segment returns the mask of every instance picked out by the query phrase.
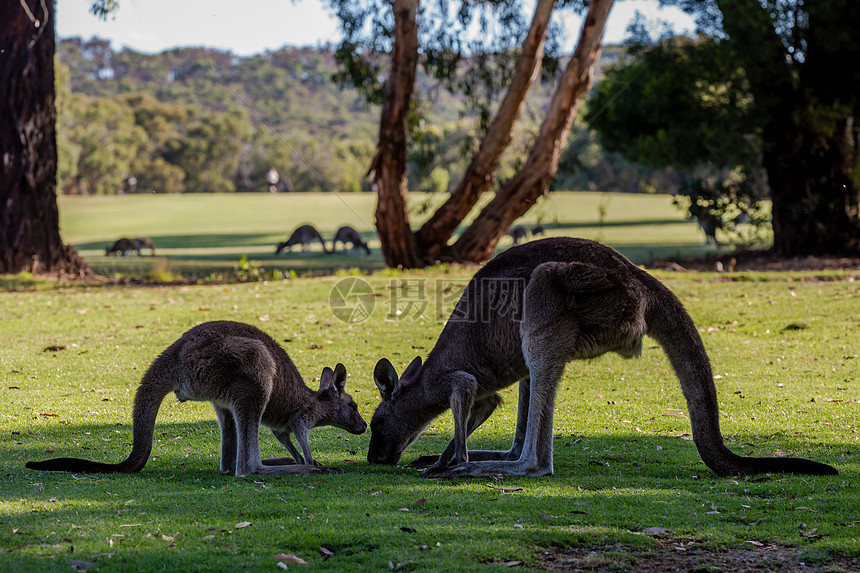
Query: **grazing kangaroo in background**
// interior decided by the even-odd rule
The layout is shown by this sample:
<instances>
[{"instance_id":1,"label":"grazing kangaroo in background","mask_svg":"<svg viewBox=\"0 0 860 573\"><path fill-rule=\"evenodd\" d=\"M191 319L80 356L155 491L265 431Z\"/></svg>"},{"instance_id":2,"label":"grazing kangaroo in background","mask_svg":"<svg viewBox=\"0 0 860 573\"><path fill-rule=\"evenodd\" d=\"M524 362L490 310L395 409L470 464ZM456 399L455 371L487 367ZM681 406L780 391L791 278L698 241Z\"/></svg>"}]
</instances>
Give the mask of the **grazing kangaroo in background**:
<instances>
[{"instance_id":1,"label":"grazing kangaroo in background","mask_svg":"<svg viewBox=\"0 0 860 573\"><path fill-rule=\"evenodd\" d=\"M712 242L719 247L719 243L716 238L716 231L721 225L717 217L706 211L705 211L697 215L697 222L699 226L703 231L706 236L706 240L705 244L708 245Z\"/></svg>"},{"instance_id":2,"label":"grazing kangaroo in background","mask_svg":"<svg viewBox=\"0 0 860 573\"><path fill-rule=\"evenodd\" d=\"M147 248L151 251L150 255L153 256L155 255L155 246L153 241L148 237L138 237L132 240L132 241L139 255L142 248Z\"/></svg>"},{"instance_id":3,"label":"grazing kangaroo in background","mask_svg":"<svg viewBox=\"0 0 860 573\"><path fill-rule=\"evenodd\" d=\"M106 248L105 256L117 255L126 256L133 252L140 256L140 247L132 240L124 237L119 239L110 247Z\"/></svg>"},{"instance_id":4,"label":"grazing kangaroo in background","mask_svg":"<svg viewBox=\"0 0 860 573\"><path fill-rule=\"evenodd\" d=\"M280 254L285 248L289 251L295 245L302 245L302 253L309 249L311 240L318 239L327 255L333 252L328 250L319 232L311 225L302 225L297 228L286 241L278 243L276 250L276 254Z\"/></svg>"},{"instance_id":5,"label":"grazing kangaroo in background","mask_svg":"<svg viewBox=\"0 0 860 573\"><path fill-rule=\"evenodd\" d=\"M353 228L349 226L343 226L338 229L333 240L331 252L335 251L338 242L342 243L344 251L346 248L346 243L351 243L353 250L358 248L365 249L366 254L370 255L370 250L366 242L361 237L359 233Z\"/></svg>"},{"instance_id":6,"label":"grazing kangaroo in background","mask_svg":"<svg viewBox=\"0 0 860 573\"><path fill-rule=\"evenodd\" d=\"M373 376L383 398L372 417L369 463L396 464L405 450L434 418L450 408L454 419L454 438L440 456L422 457L417 461L432 464L426 477L511 475L516 476L543 476L553 473L553 415L557 388L567 361L592 358L610 351L629 358L640 355L643 335L649 334L663 347L680 381L689 411L694 442L705 464L719 475L782 472L836 475L832 466L799 458L758 458L737 456L724 445L719 426L718 402L709 360L695 325L679 301L662 283L611 249L591 241L569 238L547 238L510 248L487 263L470 281L425 363L416 357L400 377L385 357L377 363ZM518 417L512 447L506 451L467 451L466 438L490 416L502 400L497 391L519 381Z\"/></svg>"},{"instance_id":7,"label":"grazing kangaroo in background","mask_svg":"<svg viewBox=\"0 0 860 573\"><path fill-rule=\"evenodd\" d=\"M515 226L509 230L508 234L513 240L513 245L518 245L520 241L527 237L528 231L524 227L520 226Z\"/></svg>"},{"instance_id":8,"label":"grazing kangaroo in background","mask_svg":"<svg viewBox=\"0 0 860 573\"><path fill-rule=\"evenodd\" d=\"M156 416L162 401L168 393L174 392L179 400L209 401L213 404L221 432L221 451L220 470L240 476L251 474L301 474L338 471L334 468L316 467L309 448L308 433L315 426L331 425L355 434L362 434L367 429L354 401L344 390L347 369L339 363L333 372L328 366L322 370L318 392L306 387L298 371L286 353L271 337L252 325L228 321L202 323L189 330L157 357L144 375L136 394L133 415L133 444L131 453L122 463L110 464L75 458L59 458L26 463L27 469L95 473L135 473L144 467L151 453ZM259 424L267 426L291 454L292 458L261 459L259 449ZM289 437L294 433L302 453L296 449Z\"/></svg>"}]
</instances>

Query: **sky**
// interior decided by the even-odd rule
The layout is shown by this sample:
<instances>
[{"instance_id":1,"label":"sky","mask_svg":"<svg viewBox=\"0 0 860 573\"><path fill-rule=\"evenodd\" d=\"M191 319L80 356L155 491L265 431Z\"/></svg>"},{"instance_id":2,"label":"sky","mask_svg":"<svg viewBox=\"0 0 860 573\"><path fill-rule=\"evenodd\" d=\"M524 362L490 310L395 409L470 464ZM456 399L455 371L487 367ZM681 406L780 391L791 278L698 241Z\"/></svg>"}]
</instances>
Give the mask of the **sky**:
<instances>
[{"instance_id":1,"label":"sky","mask_svg":"<svg viewBox=\"0 0 860 573\"><path fill-rule=\"evenodd\" d=\"M238 55L246 56L286 46L316 46L328 42L337 43L340 38L336 20L320 0L120 0L119 10L105 22L89 13L90 0L58 0L56 9L57 33L62 38L76 36L88 39L94 36L111 40L113 49L127 47L144 53L157 53L173 47L200 46L229 50ZM616 2L610 15L604 40L607 44L622 42L628 24L638 9L658 30L662 21L667 21L677 33L691 32L694 28L693 19L674 8L660 9L657 0L625 0ZM573 50L582 20L571 15L565 18L566 51Z\"/></svg>"}]
</instances>

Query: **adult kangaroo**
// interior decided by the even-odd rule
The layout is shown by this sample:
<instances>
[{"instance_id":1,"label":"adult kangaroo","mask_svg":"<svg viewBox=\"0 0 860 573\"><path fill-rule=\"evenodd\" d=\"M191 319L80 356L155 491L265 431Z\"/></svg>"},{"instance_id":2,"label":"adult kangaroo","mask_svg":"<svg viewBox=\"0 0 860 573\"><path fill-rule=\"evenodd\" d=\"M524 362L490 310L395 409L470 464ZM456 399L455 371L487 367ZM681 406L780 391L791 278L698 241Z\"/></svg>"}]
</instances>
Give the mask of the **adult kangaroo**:
<instances>
[{"instance_id":1,"label":"adult kangaroo","mask_svg":"<svg viewBox=\"0 0 860 573\"><path fill-rule=\"evenodd\" d=\"M354 401L344 390L347 373L343 365L339 363L333 371L327 367L322 370L319 391L309 389L287 354L271 337L252 325L228 321L213 321L198 325L188 331L156 358L143 377L136 394L133 415L133 448L126 460L115 464L103 463L76 458L59 458L26 463L27 469L95 473L132 473L141 471L151 454L156 416L161 403L167 394L174 392L179 400L211 401L222 432L220 470L240 476L251 474L301 474L340 471L334 468L319 468L313 460L308 443L308 431L315 426L331 425L355 434L363 433L367 429ZM261 459L259 451L259 424L267 426L291 454L292 458ZM294 433L301 449L300 454L290 439Z\"/></svg>"},{"instance_id":2,"label":"adult kangaroo","mask_svg":"<svg viewBox=\"0 0 860 573\"><path fill-rule=\"evenodd\" d=\"M276 249L276 254L280 254L286 248L289 252L294 245L302 245L302 253L310 249L310 244L312 240L317 239L321 244L324 251L328 254L332 253L326 246L324 241L319 232L313 225L305 224L296 228L287 240L277 244Z\"/></svg>"},{"instance_id":3,"label":"adult kangaroo","mask_svg":"<svg viewBox=\"0 0 860 573\"><path fill-rule=\"evenodd\" d=\"M339 241L342 245L344 250L346 249L346 243L351 243L352 250L359 249L363 249L366 254L370 255L370 250L366 242L362 239L360 234L353 228L349 226L343 226L338 229L332 242L332 247L331 251L334 252Z\"/></svg>"},{"instance_id":4,"label":"adult kangaroo","mask_svg":"<svg viewBox=\"0 0 860 573\"><path fill-rule=\"evenodd\" d=\"M426 477L507 475L538 476L553 473L553 417L555 394L566 363L575 359L589 359L610 351L630 358L640 355L643 335L648 334L663 347L679 380L689 409L694 442L705 464L719 475L783 472L836 475L833 467L806 459L740 457L725 447L719 428L718 403L710 363L695 325L679 301L662 283L609 248L588 240L558 237L538 240L506 250L486 264L470 281L425 363L416 357L400 377L385 357L375 367L374 378L383 398L372 417L369 463L396 464L404 451L433 419L451 407L454 420L454 437L442 454L419 460L432 463ZM467 451L466 438L490 416L502 400L497 391L519 381L518 417L512 447L506 451Z\"/></svg>"},{"instance_id":5,"label":"adult kangaroo","mask_svg":"<svg viewBox=\"0 0 860 573\"><path fill-rule=\"evenodd\" d=\"M133 252L140 256L140 246L134 240L123 237L117 240L111 247L107 247L105 251L105 256L118 255L127 256Z\"/></svg>"}]
</instances>

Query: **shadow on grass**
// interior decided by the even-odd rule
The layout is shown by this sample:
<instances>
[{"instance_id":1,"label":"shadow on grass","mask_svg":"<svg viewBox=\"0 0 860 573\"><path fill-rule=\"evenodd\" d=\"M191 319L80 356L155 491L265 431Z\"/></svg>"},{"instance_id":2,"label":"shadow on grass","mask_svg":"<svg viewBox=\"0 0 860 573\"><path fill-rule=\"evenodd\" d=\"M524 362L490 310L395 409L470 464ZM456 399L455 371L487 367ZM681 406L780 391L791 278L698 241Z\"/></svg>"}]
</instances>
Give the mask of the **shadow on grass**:
<instances>
[{"instance_id":1,"label":"shadow on grass","mask_svg":"<svg viewBox=\"0 0 860 573\"><path fill-rule=\"evenodd\" d=\"M599 475L610 470L613 475L650 475L663 479L676 479L681 473L694 476L714 475L702 462L691 440L677 437L634 434L622 435L602 435L556 434L554 438L554 453L556 476L576 468L590 468L582 473ZM121 426L91 424L78 426L65 424L18 436L17 445L12 446L11 457L20 457L22 466L26 461L52 457L81 457L109 463L121 461L131 450L131 425ZM771 451L785 451L834 465L843 472L856 471L856 462L844 456L844 452L852 450L853 442L822 442L812 443L809 436L799 437L777 433L766 437L747 435L724 435L727 446L741 456L769 456ZM213 414L213 420L190 423L156 423L154 435L156 442L155 454L161 459L170 459L192 439L199 437L211 441L211 447L204 446L209 454L219 454L219 430ZM336 444L341 452L348 452L353 460L365 460L370 431L360 436L351 436L341 430L329 427L319 427L311 432L311 448L316 456ZM421 455L442 452L451 435L434 433L424 435L403 454L402 465ZM479 430L469 440L469 449L508 450L512 435L501 435ZM266 428L261 426L260 438L261 450L269 451L266 455L279 455L283 449ZM389 472L391 468L367 464L364 470L375 468ZM111 440L124 445L107 447L105 441ZM42 448L52 443L50 455ZM105 455L118 456L115 460L105 459ZM760 481L754 477L742 478L751 481Z\"/></svg>"},{"instance_id":2,"label":"shadow on grass","mask_svg":"<svg viewBox=\"0 0 860 573\"><path fill-rule=\"evenodd\" d=\"M41 508L27 516L34 536L13 538L50 547L50 542L34 534L67 523L80 523L90 513L96 520L140 525L123 531L129 539L117 539L118 547L138 545L133 553L117 552L115 566L132 556L175 565L183 559L175 551L166 557L160 534L182 531L184 547L190 552L206 537L212 527L219 544L230 542L231 553L250 553L273 541L322 566L318 548L323 545L335 554L327 569L384 570L388 562L424 564L430 569L453 558L463 564L492 564L494 560L529 559L539 547L604 547L649 549L654 540L642 531L657 526L674 539L698 541L696 547L742 545L745 539L809 545L820 539L797 533L821 527L832 547L857 547L852 528L844 526L860 518L860 507L845 504L853 497L850 481L857 465L838 458L852 443L810 444L790 435L764 439L753 436L731 436L730 446L746 455L750 443L763 442L770 448L802 453L823 462L838 463L842 477L764 475L731 479L714 475L701 462L691 441L671 437L632 435L555 435L555 475L541 478L477 478L433 481L424 479L412 468L369 465L364 459L368 436L352 437L346 445L343 432L324 427L311 432L311 450L324 463L342 468L345 473L313 476L251 476L240 478L218 473L218 431L214 421L157 424L155 455L138 475L75 476L61 472L34 472L23 468L24 459L3 466L0 478L6 499L27 499ZM34 435L22 435L4 458L39 459L54 456L78 456L118 462L131 448L117 444L130 438L129 426L95 425L42 428ZM442 449L450 435L427 435L407 451L405 461ZM474 447L507 449L510 436L482 435L471 440ZM225 533L240 520L254 523L250 534ZM260 436L265 455L272 455L273 438ZM51 456L44 455L45 443L61 444ZM70 443L86 437L91 449L85 450ZM108 449L102 439L106 435L115 441ZM149 532L156 533L152 542L143 537Z\"/></svg>"},{"instance_id":3,"label":"shadow on grass","mask_svg":"<svg viewBox=\"0 0 860 573\"><path fill-rule=\"evenodd\" d=\"M279 270L287 274L330 274L342 269L356 268L365 272L382 269L385 265L378 247L371 246L373 252L369 256L351 251L340 251L331 255L324 253L318 242L312 243L309 253L297 249L276 255L275 248L278 241L286 237L289 233L229 233L225 234L181 234L152 236L158 256L150 256L145 248L140 257L107 257L102 254L111 241L96 241L75 245L84 253L95 272L106 275L150 276L154 277L175 275L196 279L232 273L243 255L256 264L265 266L267 270ZM618 244L606 242L638 265L658 260L674 260L700 256L714 252L714 248L697 243L659 244ZM644 220L574 223L548 223L543 226L549 233L576 236L579 230L609 228L690 225L688 221L667 218L658 220ZM365 240L377 245L375 231L360 232ZM325 233L326 247L331 248L333 234ZM496 253L511 247L503 241ZM195 250L183 253L183 249Z\"/></svg>"}]
</instances>

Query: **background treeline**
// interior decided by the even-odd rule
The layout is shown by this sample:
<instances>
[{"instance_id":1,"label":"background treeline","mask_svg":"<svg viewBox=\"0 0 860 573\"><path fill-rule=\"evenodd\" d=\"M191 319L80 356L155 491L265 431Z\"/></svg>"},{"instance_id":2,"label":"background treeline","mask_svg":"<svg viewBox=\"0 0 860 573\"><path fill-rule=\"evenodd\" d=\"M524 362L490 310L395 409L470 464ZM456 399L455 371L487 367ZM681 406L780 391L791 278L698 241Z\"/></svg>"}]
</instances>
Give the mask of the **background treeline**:
<instances>
[{"instance_id":1,"label":"background treeline","mask_svg":"<svg viewBox=\"0 0 860 573\"><path fill-rule=\"evenodd\" d=\"M287 48L248 57L208 48L182 48L149 55L126 49L114 51L107 40L60 39L57 51L57 89L59 162L58 179L60 191L67 194L222 192L266 191L265 174L274 165L290 190L354 192L370 190L365 175L374 153L380 109L366 101L355 89L337 84L332 78L337 71L332 48ZM420 104L410 146L410 190L442 192L465 171L465 159L479 134L475 114L468 111L463 94L452 94L420 78ZM588 129L575 125L553 188L619 191L673 191L677 183L671 170L646 169L603 150ZM548 92L538 87L528 102L522 124L502 166L500 181L515 171L535 133ZM616 61L624 48L608 46L602 63Z\"/></svg>"}]
</instances>

